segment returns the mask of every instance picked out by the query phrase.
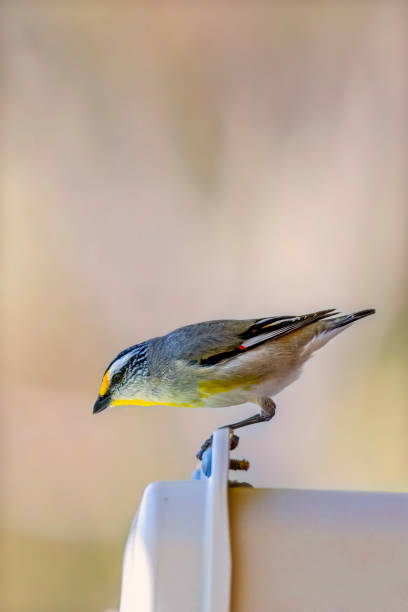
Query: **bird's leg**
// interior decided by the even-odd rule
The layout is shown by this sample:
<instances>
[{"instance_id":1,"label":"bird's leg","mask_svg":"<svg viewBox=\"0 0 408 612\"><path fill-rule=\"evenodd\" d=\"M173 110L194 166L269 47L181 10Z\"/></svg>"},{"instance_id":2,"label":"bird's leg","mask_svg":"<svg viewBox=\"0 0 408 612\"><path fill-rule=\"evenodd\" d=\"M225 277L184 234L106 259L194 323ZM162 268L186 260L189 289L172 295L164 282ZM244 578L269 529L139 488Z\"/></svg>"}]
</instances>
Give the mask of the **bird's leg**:
<instances>
[{"instance_id":1,"label":"bird's leg","mask_svg":"<svg viewBox=\"0 0 408 612\"><path fill-rule=\"evenodd\" d=\"M221 427L218 429L229 428L233 430L253 424L270 421L275 414L276 405L272 399L268 397L262 397L259 401L261 409L260 414L256 414L248 418L235 423L229 424ZM196 456L200 461L204 453L212 444L212 437L204 442L201 447ZM230 447L234 449L234 446ZM233 435L232 439L234 439Z\"/></svg>"},{"instance_id":2,"label":"bird's leg","mask_svg":"<svg viewBox=\"0 0 408 612\"><path fill-rule=\"evenodd\" d=\"M255 414L255 415L235 423L229 424L221 427L218 429L228 428L235 429L247 426L248 425L264 422L266 419L260 414Z\"/></svg>"},{"instance_id":3,"label":"bird's leg","mask_svg":"<svg viewBox=\"0 0 408 612\"><path fill-rule=\"evenodd\" d=\"M273 416L275 415L276 405L272 399L268 397L262 397L260 400L261 412L241 421L220 427L220 428L230 428L234 430L245 426L262 422L266 422L272 419Z\"/></svg>"}]
</instances>

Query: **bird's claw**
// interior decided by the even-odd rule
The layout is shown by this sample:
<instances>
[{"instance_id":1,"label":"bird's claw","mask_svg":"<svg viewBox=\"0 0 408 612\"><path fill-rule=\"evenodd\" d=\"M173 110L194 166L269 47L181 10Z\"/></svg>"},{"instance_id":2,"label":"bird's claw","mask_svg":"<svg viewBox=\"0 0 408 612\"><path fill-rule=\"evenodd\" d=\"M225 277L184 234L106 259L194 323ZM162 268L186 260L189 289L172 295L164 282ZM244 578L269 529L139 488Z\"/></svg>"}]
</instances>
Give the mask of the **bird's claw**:
<instances>
[{"instance_id":1,"label":"bird's claw","mask_svg":"<svg viewBox=\"0 0 408 612\"><path fill-rule=\"evenodd\" d=\"M212 443L212 436L204 442L201 446L199 450L196 455L196 458L201 461L204 453L207 449L211 447Z\"/></svg>"},{"instance_id":2,"label":"bird's claw","mask_svg":"<svg viewBox=\"0 0 408 612\"><path fill-rule=\"evenodd\" d=\"M201 461L206 450L207 450L212 446L213 436L212 436L206 440L205 441L201 446L199 450L196 455L196 458ZM238 436L232 432L230 432L230 450L234 450L238 445L239 441L239 436Z\"/></svg>"},{"instance_id":3,"label":"bird's claw","mask_svg":"<svg viewBox=\"0 0 408 612\"><path fill-rule=\"evenodd\" d=\"M233 449L237 448L239 441L239 436L231 432L230 435L230 450L235 450Z\"/></svg>"}]
</instances>

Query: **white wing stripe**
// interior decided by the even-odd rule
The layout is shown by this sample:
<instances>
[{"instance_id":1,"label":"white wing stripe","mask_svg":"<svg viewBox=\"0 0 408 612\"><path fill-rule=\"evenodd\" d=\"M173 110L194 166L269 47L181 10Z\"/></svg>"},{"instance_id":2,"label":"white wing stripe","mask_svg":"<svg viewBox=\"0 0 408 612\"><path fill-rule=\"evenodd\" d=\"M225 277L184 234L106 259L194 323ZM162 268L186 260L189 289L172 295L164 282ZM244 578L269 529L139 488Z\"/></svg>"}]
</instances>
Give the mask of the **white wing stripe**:
<instances>
[{"instance_id":1,"label":"white wing stripe","mask_svg":"<svg viewBox=\"0 0 408 612\"><path fill-rule=\"evenodd\" d=\"M276 330L275 332L271 332L262 334L248 339L243 342L242 345L243 347L248 348L272 337L276 334Z\"/></svg>"},{"instance_id":2,"label":"white wing stripe","mask_svg":"<svg viewBox=\"0 0 408 612\"><path fill-rule=\"evenodd\" d=\"M265 328L274 326L279 325L285 322L287 323L292 322L298 321L300 317L293 317L288 316L277 319L271 321L271 318L267 318L256 321L256 325L261 325L269 321L271 322L264 326Z\"/></svg>"}]
</instances>

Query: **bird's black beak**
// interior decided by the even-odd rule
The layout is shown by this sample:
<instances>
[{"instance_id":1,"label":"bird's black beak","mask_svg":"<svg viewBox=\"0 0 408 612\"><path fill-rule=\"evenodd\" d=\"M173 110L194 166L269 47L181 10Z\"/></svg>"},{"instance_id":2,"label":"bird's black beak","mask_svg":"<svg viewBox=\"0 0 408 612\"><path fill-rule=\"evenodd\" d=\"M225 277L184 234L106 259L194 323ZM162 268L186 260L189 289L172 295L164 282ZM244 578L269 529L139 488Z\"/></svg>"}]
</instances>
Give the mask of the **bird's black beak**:
<instances>
[{"instance_id":1,"label":"bird's black beak","mask_svg":"<svg viewBox=\"0 0 408 612\"><path fill-rule=\"evenodd\" d=\"M94 414L98 413L109 407L110 401L110 396L108 392L107 394L103 396L99 396L94 405L93 410L93 414Z\"/></svg>"}]
</instances>

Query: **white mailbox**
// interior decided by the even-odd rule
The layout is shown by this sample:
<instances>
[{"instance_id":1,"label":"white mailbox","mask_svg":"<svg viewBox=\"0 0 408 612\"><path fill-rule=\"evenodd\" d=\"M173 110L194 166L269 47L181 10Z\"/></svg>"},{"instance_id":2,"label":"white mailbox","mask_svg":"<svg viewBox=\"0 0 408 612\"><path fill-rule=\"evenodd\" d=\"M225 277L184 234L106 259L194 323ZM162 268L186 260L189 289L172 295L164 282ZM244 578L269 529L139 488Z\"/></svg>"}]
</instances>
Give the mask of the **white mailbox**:
<instances>
[{"instance_id":1,"label":"white mailbox","mask_svg":"<svg viewBox=\"0 0 408 612\"><path fill-rule=\"evenodd\" d=\"M147 487L129 533L124 558L120 612L408 612L408 494L265 489L229 487L229 430L217 430L213 437L211 475L190 481L153 483Z\"/></svg>"}]
</instances>

